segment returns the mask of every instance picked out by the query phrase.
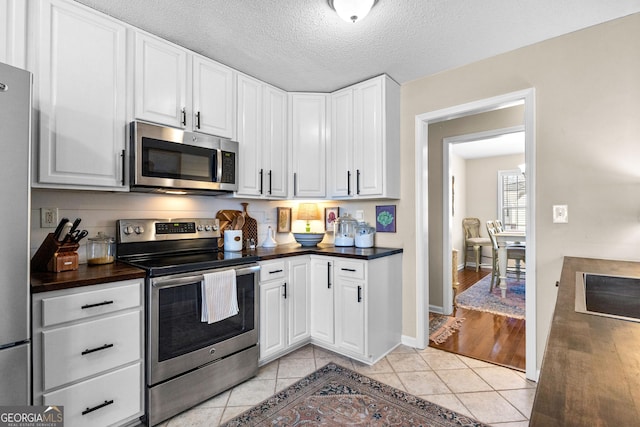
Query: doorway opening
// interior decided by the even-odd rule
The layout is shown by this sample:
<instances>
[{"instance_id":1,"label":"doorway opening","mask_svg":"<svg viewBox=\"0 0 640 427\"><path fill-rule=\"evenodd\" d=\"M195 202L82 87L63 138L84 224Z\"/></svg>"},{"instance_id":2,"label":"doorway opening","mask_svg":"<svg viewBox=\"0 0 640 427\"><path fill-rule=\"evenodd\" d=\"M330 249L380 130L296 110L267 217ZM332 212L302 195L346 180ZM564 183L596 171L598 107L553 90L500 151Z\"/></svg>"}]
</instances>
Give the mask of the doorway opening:
<instances>
[{"instance_id":1,"label":"doorway opening","mask_svg":"<svg viewBox=\"0 0 640 427\"><path fill-rule=\"evenodd\" d=\"M525 176L527 191L526 235L535 237L535 161L534 88L524 90L422 114L416 116L416 258L430 261L416 263L416 281L417 345L427 347L429 340L429 293L430 289L451 289L450 285L444 288L443 283L451 284L452 274L451 239L443 238L452 230L437 228L445 227L444 218L448 218L451 207L450 200L450 181L443 178L440 168L430 168L429 157L441 159L439 149L429 145L429 125L449 120L505 108L520 104L524 104L525 162L527 174ZM526 338L526 377L532 380L537 380L536 368L537 364L536 357L535 279L536 273L535 240L531 239L527 243L526 251L527 269L526 292L527 297L525 310L527 319ZM445 301L452 301L452 296L443 295L441 310L446 311ZM430 253L438 254L440 252L439 262L435 262L429 257ZM443 193L428 190L439 187ZM433 188L428 184L437 184ZM440 162L440 167L445 166Z\"/></svg>"}]
</instances>

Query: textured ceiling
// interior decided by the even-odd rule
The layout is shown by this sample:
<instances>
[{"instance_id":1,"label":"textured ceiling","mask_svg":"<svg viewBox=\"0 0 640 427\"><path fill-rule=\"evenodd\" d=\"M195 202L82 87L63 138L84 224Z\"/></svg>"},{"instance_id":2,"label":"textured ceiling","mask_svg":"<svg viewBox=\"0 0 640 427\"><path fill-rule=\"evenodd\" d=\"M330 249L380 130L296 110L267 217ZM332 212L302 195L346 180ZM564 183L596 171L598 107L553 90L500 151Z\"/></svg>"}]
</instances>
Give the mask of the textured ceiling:
<instances>
[{"instance_id":1,"label":"textured ceiling","mask_svg":"<svg viewBox=\"0 0 640 427\"><path fill-rule=\"evenodd\" d=\"M329 92L383 73L402 83L453 68L590 26L640 11L640 0L379 0L366 18L355 24L343 22L323 0L75 0L288 91L308 91Z\"/></svg>"}]
</instances>

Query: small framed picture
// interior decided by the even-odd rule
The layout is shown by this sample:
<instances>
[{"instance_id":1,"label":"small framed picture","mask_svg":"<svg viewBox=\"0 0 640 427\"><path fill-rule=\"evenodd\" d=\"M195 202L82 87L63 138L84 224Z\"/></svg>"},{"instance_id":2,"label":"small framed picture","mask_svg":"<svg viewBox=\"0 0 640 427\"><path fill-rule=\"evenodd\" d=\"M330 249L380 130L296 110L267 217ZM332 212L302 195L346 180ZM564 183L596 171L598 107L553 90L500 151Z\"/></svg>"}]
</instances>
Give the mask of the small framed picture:
<instances>
[{"instance_id":1,"label":"small framed picture","mask_svg":"<svg viewBox=\"0 0 640 427\"><path fill-rule=\"evenodd\" d=\"M396 205L385 205L381 206L376 206L376 232L396 232Z\"/></svg>"},{"instance_id":2,"label":"small framed picture","mask_svg":"<svg viewBox=\"0 0 640 427\"><path fill-rule=\"evenodd\" d=\"M277 207L277 232L281 233L282 232L291 232L292 216L292 209L284 207Z\"/></svg>"},{"instance_id":3,"label":"small framed picture","mask_svg":"<svg viewBox=\"0 0 640 427\"><path fill-rule=\"evenodd\" d=\"M339 207L327 207L329 208L325 208L325 230L328 232L333 232L334 224L334 222L338 219L339 215Z\"/></svg>"}]
</instances>

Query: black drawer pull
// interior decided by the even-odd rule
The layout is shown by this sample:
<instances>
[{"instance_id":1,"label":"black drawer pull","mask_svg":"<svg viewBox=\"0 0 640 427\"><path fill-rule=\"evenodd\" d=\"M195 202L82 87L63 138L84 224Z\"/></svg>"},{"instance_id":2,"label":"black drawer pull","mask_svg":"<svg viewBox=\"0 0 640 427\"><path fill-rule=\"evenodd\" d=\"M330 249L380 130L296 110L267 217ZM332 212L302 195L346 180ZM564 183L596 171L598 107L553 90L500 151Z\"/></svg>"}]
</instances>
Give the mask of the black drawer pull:
<instances>
[{"instance_id":1,"label":"black drawer pull","mask_svg":"<svg viewBox=\"0 0 640 427\"><path fill-rule=\"evenodd\" d=\"M81 308L82 309L86 309L100 306L112 304L115 302L112 300L110 301L106 301L99 303L83 305Z\"/></svg>"},{"instance_id":2,"label":"black drawer pull","mask_svg":"<svg viewBox=\"0 0 640 427\"><path fill-rule=\"evenodd\" d=\"M343 271L354 272L358 271L356 269L342 268L341 269Z\"/></svg>"},{"instance_id":3,"label":"black drawer pull","mask_svg":"<svg viewBox=\"0 0 640 427\"><path fill-rule=\"evenodd\" d=\"M114 344L104 344L106 345L92 349L88 349L82 352L81 355L84 355L99 351L104 350L109 348L114 347Z\"/></svg>"},{"instance_id":4,"label":"black drawer pull","mask_svg":"<svg viewBox=\"0 0 640 427\"><path fill-rule=\"evenodd\" d=\"M83 416L87 414L105 407L114 403L114 400L108 400L110 401L105 401L105 402L92 408L88 408L81 413Z\"/></svg>"},{"instance_id":5,"label":"black drawer pull","mask_svg":"<svg viewBox=\"0 0 640 427\"><path fill-rule=\"evenodd\" d=\"M359 304L362 300L362 288L363 287L359 286L357 288L357 301Z\"/></svg>"},{"instance_id":6,"label":"black drawer pull","mask_svg":"<svg viewBox=\"0 0 640 427\"><path fill-rule=\"evenodd\" d=\"M327 262L327 277L328 289L330 289L332 285L331 282L331 262Z\"/></svg>"},{"instance_id":7,"label":"black drawer pull","mask_svg":"<svg viewBox=\"0 0 640 427\"><path fill-rule=\"evenodd\" d=\"M283 296L286 300L287 296L287 284L286 281L283 285L284 291Z\"/></svg>"},{"instance_id":8,"label":"black drawer pull","mask_svg":"<svg viewBox=\"0 0 640 427\"><path fill-rule=\"evenodd\" d=\"M279 270L269 271L269 274L272 274L284 272L283 271L282 269L277 269Z\"/></svg>"}]
</instances>

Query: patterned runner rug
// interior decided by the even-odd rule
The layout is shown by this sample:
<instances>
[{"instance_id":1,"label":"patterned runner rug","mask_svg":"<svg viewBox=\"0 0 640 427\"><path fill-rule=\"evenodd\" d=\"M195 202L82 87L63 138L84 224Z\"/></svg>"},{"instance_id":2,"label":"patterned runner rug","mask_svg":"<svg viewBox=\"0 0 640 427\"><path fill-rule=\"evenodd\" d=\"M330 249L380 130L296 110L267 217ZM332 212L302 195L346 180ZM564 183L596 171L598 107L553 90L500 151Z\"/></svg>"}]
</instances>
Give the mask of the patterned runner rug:
<instances>
[{"instance_id":1,"label":"patterned runner rug","mask_svg":"<svg viewBox=\"0 0 640 427\"><path fill-rule=\"evenodd\" d=\"M458 318L451 316L447 316L429 312L429 339L437 344L441 344L444 342L459 329L465 318Z\"/></svg>"},{"instance_id":2,"label":"patterned runner rug","mask_svg":"<svg viewBox=\"0 0 640 427\"><path fill-rule=\"evenodd\" d=\"M414 426L435 427L486 426L477 421L377 381L335 364L329 364L226 423L227 427L246 426L367 426Z\"/></svg>"},{"instance_id":3,"label":"patterned runner rug","mask_svg":"<svg viewBox=\"0 0 640 427\"><path fill-rule=\"evenodd\" d=\"M524 274L518 282L515 278L507 278L507 287L506 298L501 298L501 290L496 287L490 292L491 275L488 275L457 296L456 303L459 307L472 310L488 312L499 315L520 319L525 319L525 281Z\"/></svg>"}]
</instances>

